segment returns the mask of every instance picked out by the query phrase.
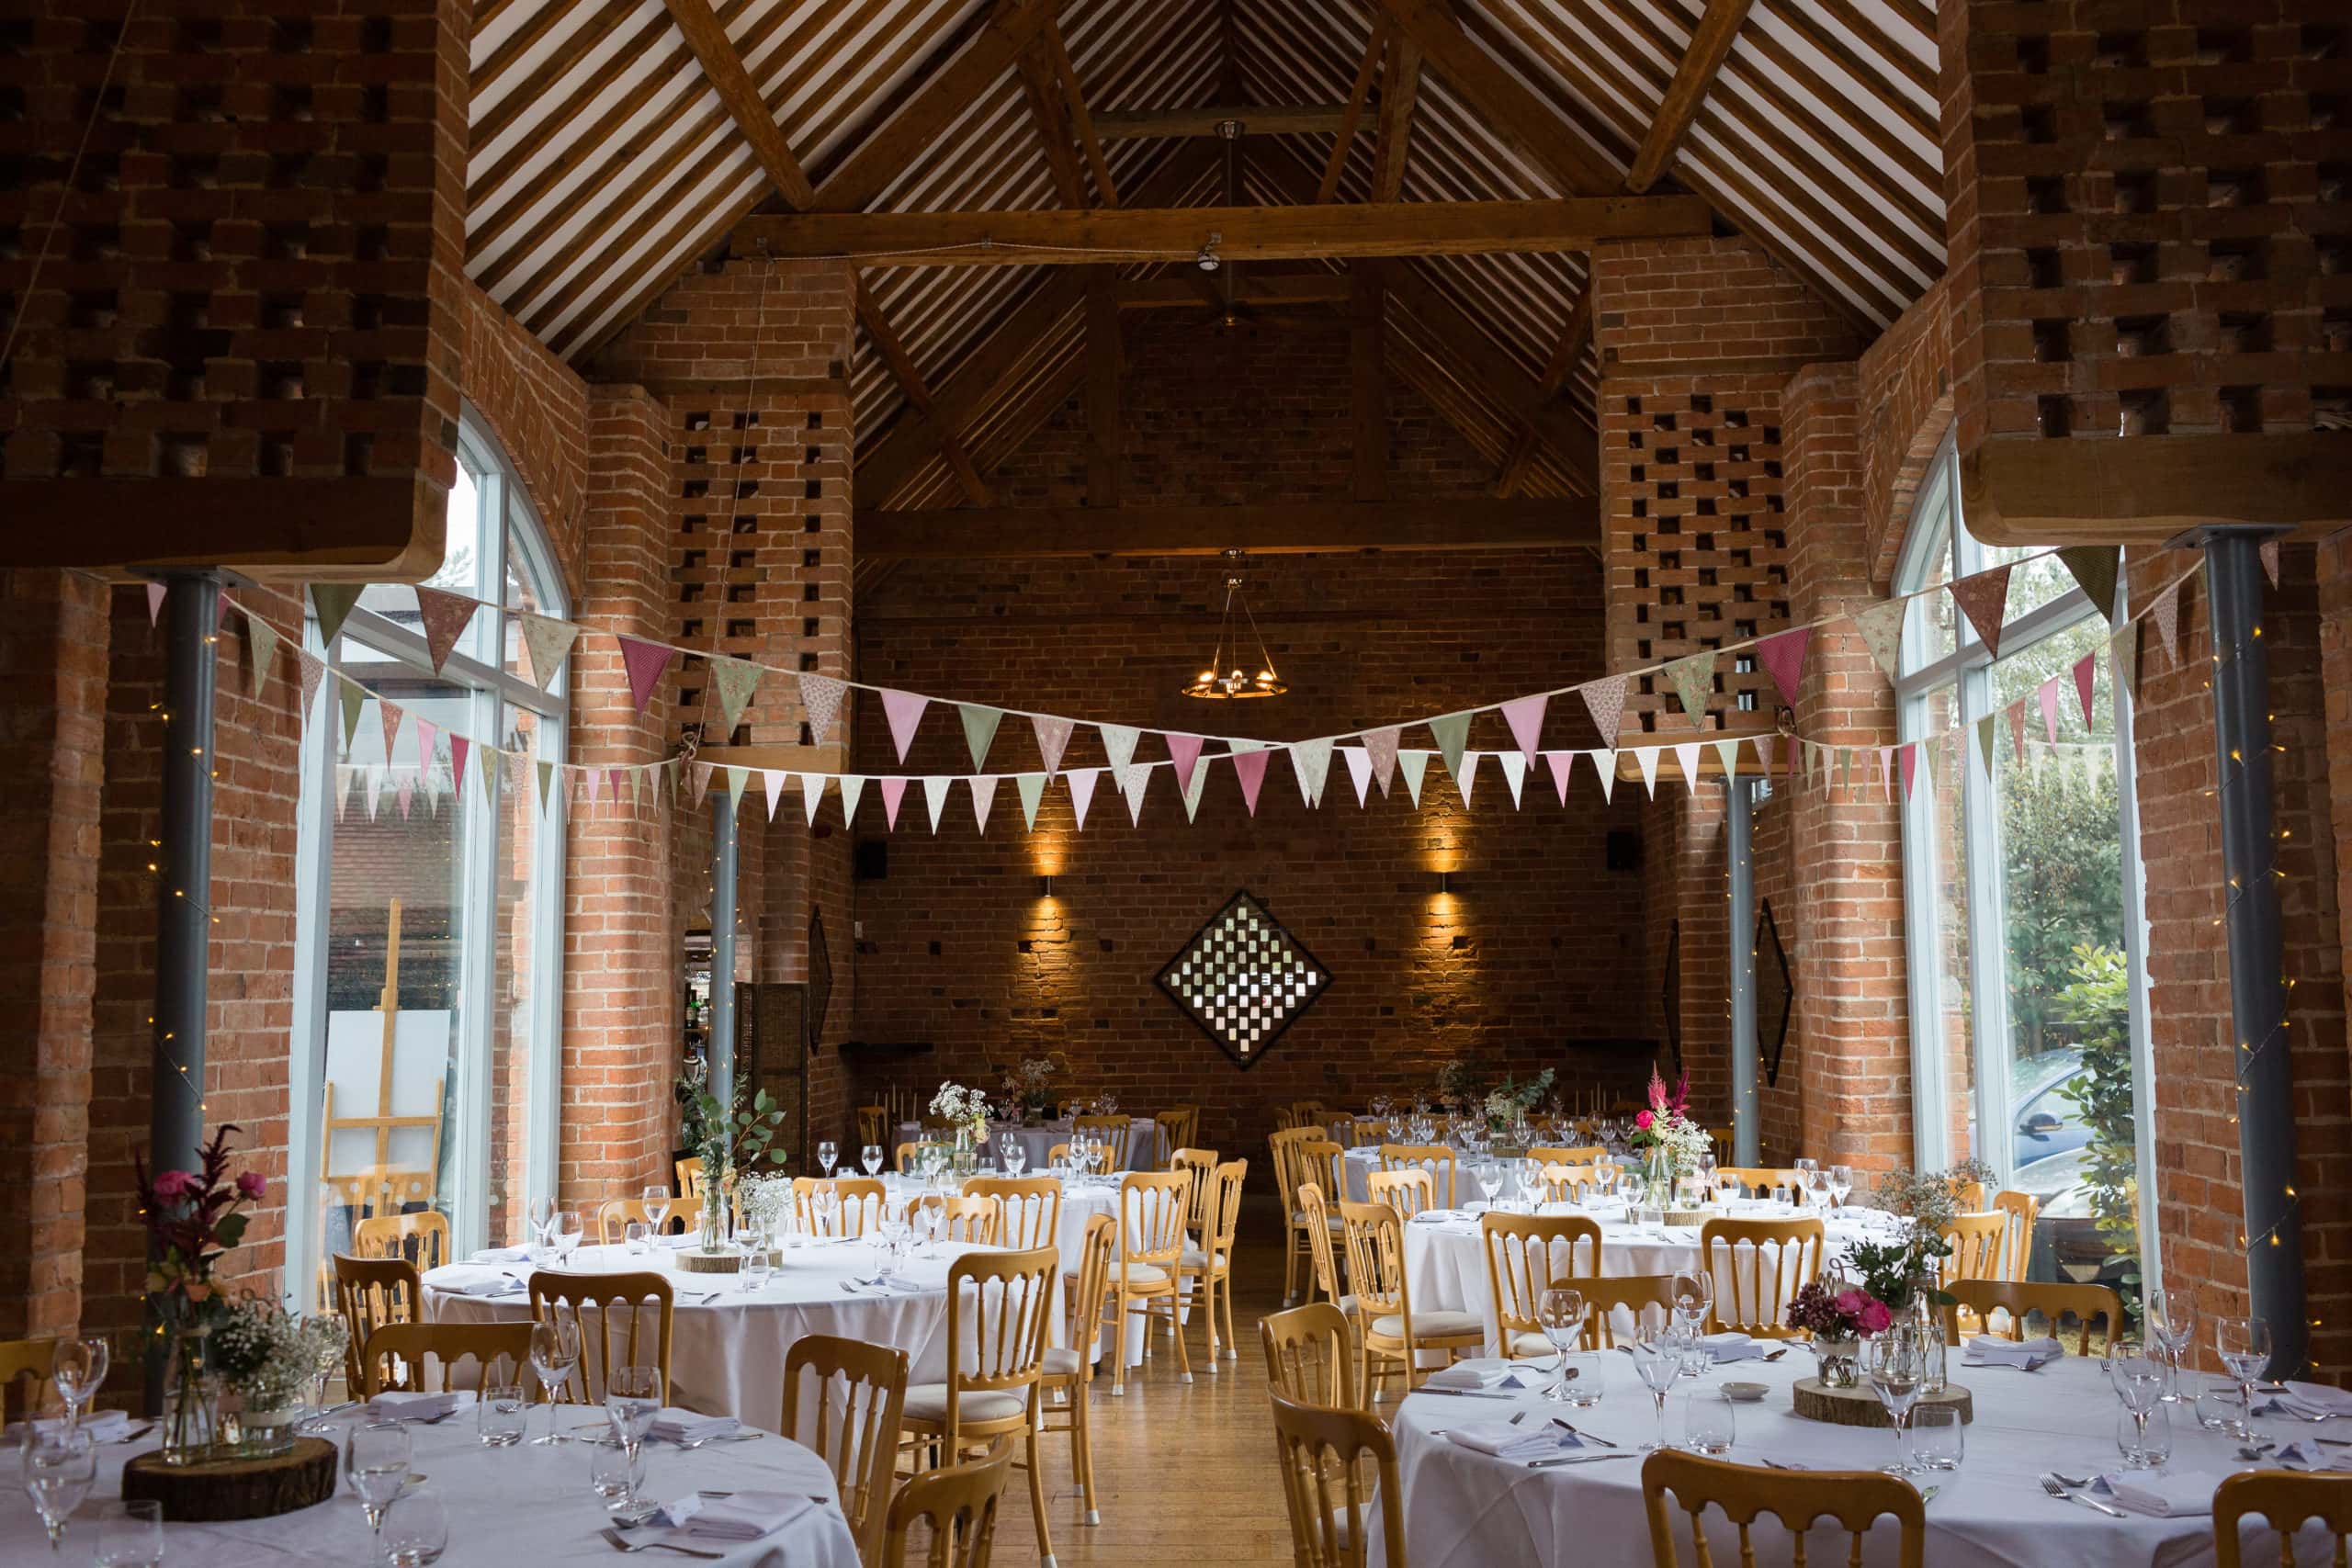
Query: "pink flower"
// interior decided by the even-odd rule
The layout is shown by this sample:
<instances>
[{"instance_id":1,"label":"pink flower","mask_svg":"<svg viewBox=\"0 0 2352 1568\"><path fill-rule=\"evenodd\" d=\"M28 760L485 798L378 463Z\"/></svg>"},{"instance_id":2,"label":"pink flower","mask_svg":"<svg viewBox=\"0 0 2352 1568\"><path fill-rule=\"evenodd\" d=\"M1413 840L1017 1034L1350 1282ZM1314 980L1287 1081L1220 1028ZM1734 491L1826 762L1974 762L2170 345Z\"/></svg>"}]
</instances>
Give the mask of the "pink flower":
<instances>
[{"instance_id":1,"label":"pink flower","mask_svg":"<svg viewBox=\"0 0 2352 1568\"><path fill-rule=\"evenodd\" d=\"M249 1170L239 1174L235 1187L240 1197L246 1200L258 1201L265 1196L266 1189L266 1179L258 1172Z\"/></svg>"},{"instance_id":2,"label":"pink flower","mask_svg":"<svg viewBox=\"0 0 2352 1568\"><path fill-rule=\"evenodd\" d=\"M1871 1298L1862 1307L1859 1314L1858 1326L1860 1332L1867 1335L1875 1335L1891 1327L1892 1314L1885 1303Z\"/></svg>"},{"instance_id":3,"label":"pink flower","mask_svg":"<svg viewBox=\"0 0 2352 1568\"><path fill-rule=\"evenodd\" d=\"M1637 1112L1634 1120L1637 1127L1643 1130L1649 1130L1654 1124L1655 1117L1650 1110L1644 1110Z\"/></svg>"},{"instance_id":4,"label":"pink flower","mask_svg":"<svg viewBox=\"0 0 2352 1568\"><path fill-rule=\"evenodd\" d=\"M1849 1289L1838 1294L1834 1299L1834 1304L1838 1312L1849 1317L1857 1317L1860 1313L1864 1303L1868 1299L1859 1289Z\"/></svg>"},{"instance_id":5,"label":"pink flower","mask_svg":"<svg viewBox=\"0 0 2352 1568\"><path fill-rule=\"evenodd\" d=\"M174 1169L163 1171L154 1179L153 1188L156 1198L164 1201L175 1201L198 1196L201 1191L201 1184L198 1177L190 1171Z\"/></svg>"}]
</instances>

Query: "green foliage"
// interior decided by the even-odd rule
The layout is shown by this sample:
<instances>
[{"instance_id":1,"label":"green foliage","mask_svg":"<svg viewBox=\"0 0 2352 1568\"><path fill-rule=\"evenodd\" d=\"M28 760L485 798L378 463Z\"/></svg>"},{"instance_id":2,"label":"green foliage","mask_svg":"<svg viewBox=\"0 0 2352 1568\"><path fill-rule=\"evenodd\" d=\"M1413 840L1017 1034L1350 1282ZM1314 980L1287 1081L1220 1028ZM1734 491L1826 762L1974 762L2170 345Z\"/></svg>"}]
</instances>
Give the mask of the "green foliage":
<instances>
[{"instance_id":1,"label":"green foliage","mask_svg":"<svg viewBox=\"0 0 2352 1568\"><path fill-rule=\"evenodd\" d=\"M2057 1091L2073 1105L2089 1133L2084 1171L2096 1228L2109 1248L2109 1265L2124 1269L2119 1287L2133 1319L2139 1315L2142 1280L2138 1264L2136 1134L2128 1010L2130 977L2125 955L2112 947L2085 943L2074 948L2070 982L2054 994L2056 1012L2079 1029L2083 1069Z\"/></svg>"},{"instance_id":2,"label":"green foliage","mask_svg":"<svg viewBox=\"0 0 2352 1568\"><path fill-rule=\"evenodd\" d=\"M2118 788L2112 769L2099 768L2086 780L2072 766L2046 765L2038 773L2020 767L2006 773L2000 793L2002 846L2007 897L2004 913L2010 1024L2018 1055L2030 1056L2065 1042L2050 1038L2052 1023L2076 1021L2057 998L2074 976L2074 954L2086 944L2119 945L2121 940L2121 883Z\"/></svg>"},{"instance_id":3,"label":"green foliage","mask_svg":"<svg viewBox=\"0 0 2352 1568\"><path fill-rule=\"evenodd\" d=\"M740 1170L747 1171L763 1160L779 1165L786 1163L786 1154L773 1145L786 1116L764 1089L756 1092L747 1109L743 1102L741 1084L734 1086L730 1103L722 1103L699 1076L680 1080L688 1096L682 1125L689 1146L694 1147L702 1160L707 1180L716 1183Z\"/></svg>"}]
</instances>

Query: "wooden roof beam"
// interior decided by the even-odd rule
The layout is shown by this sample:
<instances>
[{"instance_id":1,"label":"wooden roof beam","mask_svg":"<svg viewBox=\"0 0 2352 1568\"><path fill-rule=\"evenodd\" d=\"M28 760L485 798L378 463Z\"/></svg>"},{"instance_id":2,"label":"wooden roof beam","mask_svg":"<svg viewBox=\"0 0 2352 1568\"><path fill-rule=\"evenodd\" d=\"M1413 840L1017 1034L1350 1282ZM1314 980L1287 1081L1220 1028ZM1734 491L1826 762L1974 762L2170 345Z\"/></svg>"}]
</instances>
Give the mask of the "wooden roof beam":
<instances>
[{"instance_id":1,"label":"wooden roof beam","mask_svg":"<svg viewBox=\"0 0 2352 1568\"><path fill-rule=\"evenodd\" d=\"M664 6L733 123L750 145L769 181L795 209L806 209L816 203L816 191L791 150L709 0L664 0Z\"/></svg>"},{"instance_id":2,"label":"wooden roof beam","mask_svg":"<svg viewBox=\"0 0 2352 1568\"><path fill-rule=\"evenodd\" d=\"M1469 36L1444 0L1384 0L1385 10L1402 34L1412 40L1462 97L1552 173L1566 189L1589 195L1616 189L1621 182L1615 170L1499 62Z\"/></svg>"},{"instance_id":3,"label":"wooden roof beam","mask_svg":"<svg viewBox=\"0 0 2352 1568\"><path fill-rule=\"evenodd\" d=\"M1413 267L1400 266L1388 269L1387 285L1397 302L1426 326L1450 355L1458 357L1483 387L1558 450L1572 472L1588 490L1598 491L1598 431L1579 412L1544 391L1539 381L1499 347L1453 301Z\"/></svg>"},{"instance_id":4,"label":"wooden roof beam","mask_svg":"<svg viewBox=\"0 0 2352 1568\"><path fill-rule=\"evenodd\" d=\"M1681 141L1704 104L1750 10L1751 0L1709 0L1625 178L1624 189L1636 194L1647 190L1670 165Z\"/></svg>"},{"instance_id":5,"label":"wooden roof beam","mask_svg":"<svg viewBox=\"0 0 2352 1568\"><path fill-rule=\"evenodd\" d=\"M1694 197L1586 197L1561 200L1371 203L1349 206L1136 209L822 213L750 217L736 226L735 243L779 257L844 257L876 266L1094 265L1109 260L1192 262L1215 235L1216 254L1227 260L1585 251L1609 240L1704 236L1713 227L1707 205Z\"/></svg>"},{"instance_id":6,"label":"wooden roof beam","mask_svg":"<svg viewBox=\"0 0 2352 1568\"><path fill-rule=\"evenodd\" d=\"M1385 14L1376 14L1373 19L1366 51L1359 67L1341 118L1335 128L1335 141L1325 168L1316 198L1317 204L1329 202L1335 197L1356 131L1367 107L1373 85L1378 74L1384 50L1391 29Z\"/></svg>"},{"instance_id":7,"label":"wooden roof beam","mask_svg":"<svg viewBox=\"0 0 2352 1568\"><path fill-rule=\"evenodd\" d=\"M1246 134L1329 134L1340 130L1350 106L1340 104L1274 106L1225 104L1195 107L1102 111L1093 117L1096 132L1104 140L1216 137L1222 120L1240 120Z\"/></svg>"},{"instance_id":8,"label":"wooden roof beam","mask_svg":"<svg viewBox=\"0 0 2352 1568\"><path fill-rule=\"evenodd\" d=\"M909 405L923 417L934 417L935 407L927 385L901 340L886 318L878 302L861 276L855 283L855 309L877 351L897 381ZM937 441L943 457L969 500L976 505L990 504L991 496L954 428L942 425Z\"/></svg>"},{"instance_id":9,"label":"wooden roof beam","mask_svg":"<svg viewBox=\"0 0 2352 1568\"><path fill-rule=\"evenodd\" d=\"M1573 308L1553 353L1537 382L1539 395L1545 402L1556 397L1574 372L1591 339L1593 321L1593 289L1589 279ZM1498 474L1494 491L1498 497L1510 498L1523 482L1535 454L1539 437L1532 422L1523 426Z\"/></svg>"},{"instance_id":10,"label":"wooden roof beam","mask_svg":"<svg viewBox=\"0 0 2352 1568\"><path fill-rule=\"evenodd\" d=\"M1335 305L1348 302L1351 297L1351 277L1344 273L1269 275L1260 268L1250 268L1236 288L1235 303L1242 306L1280 308L1304 304ZM1116 293L1122 310L1157 310L1223 306L1222 298L1214 294L1204 297L1195 278L1180 275L1123 281Z\"/></svg>"},{"instance_id":11,"label":"wooden roof beam","mask_svg":"<svg viewBox=\"0 0 2352 1568\"><path fill-rule=\"evenodd\" d=\"M1408 39L1399 38L1389 48L1384 69L1371 199L1375 202L1394 202L1399 197L1422 69L1422 51Z\"/></svg>"},{"instance_id":12,"label":"wooden roof beam","mask_svg":"<svg viewBox=\"0 0 2352 1568\"><path fill-rule=\"evenodd\" d=\"M1593 547L1600 543L1598 502L1589 497L1568 501L1555 499L1340 502L1230 505L1169 505L1116 507L1002 507L900 512L859 510L854 524L859 558L1133 556L1214 556L1236 547L1254 555L1371 550L1443 551Z\"/></svg>"},{"instance_id":13,"label":"wooden roof beam","mask_svg":"<svg viewBox=\"0 0 2352 1568\"><path fill-rule=\"evenodd\" d=\"M1120 198L1103 151L1098 130L1085 100L1075 68L1057 22L1049 21L1044 30L1044 46L1067 102L1071 129L1093 178L1100 206L1119 207Z\"/></svg>"}]
</instances>

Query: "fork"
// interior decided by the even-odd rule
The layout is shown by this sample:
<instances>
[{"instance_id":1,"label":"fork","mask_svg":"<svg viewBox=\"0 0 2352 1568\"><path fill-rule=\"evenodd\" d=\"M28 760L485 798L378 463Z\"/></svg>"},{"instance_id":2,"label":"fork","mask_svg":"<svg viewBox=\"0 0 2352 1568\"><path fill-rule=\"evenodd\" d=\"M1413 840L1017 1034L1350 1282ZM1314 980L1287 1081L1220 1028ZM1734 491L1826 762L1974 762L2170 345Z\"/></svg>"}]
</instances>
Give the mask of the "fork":
<instances>
[{"instance_id":1,"label":"fork","mask_svg":"<svg viewBox=\"0 0 2352 1568\"><path fill-rule=\"evenodd\" d=\"M663 1541L630 1541L616 1529L608 1526L602 1529L599 1533L616 1550L625 1553L633 1553L649 1550L664 1551L692 1558L707 1560L722 1560L726 1553L695 1549Z\"/></svg>"},{"instance_id":2,"label":"fork","mask_svg":"<svg viewBox=\"0 0 2352 1568\"><path fill-rule=\"evenodd\" d=\"M2041 1484L2047 1494L2057 1499L2079 1502L2102 1513L2117 1518L2125 1517L2121 1511L2082 1492L2071 1491L2060 1483L2054 1474L2045 1474L2041 1479Z\"/></svg>"}]
</instances>

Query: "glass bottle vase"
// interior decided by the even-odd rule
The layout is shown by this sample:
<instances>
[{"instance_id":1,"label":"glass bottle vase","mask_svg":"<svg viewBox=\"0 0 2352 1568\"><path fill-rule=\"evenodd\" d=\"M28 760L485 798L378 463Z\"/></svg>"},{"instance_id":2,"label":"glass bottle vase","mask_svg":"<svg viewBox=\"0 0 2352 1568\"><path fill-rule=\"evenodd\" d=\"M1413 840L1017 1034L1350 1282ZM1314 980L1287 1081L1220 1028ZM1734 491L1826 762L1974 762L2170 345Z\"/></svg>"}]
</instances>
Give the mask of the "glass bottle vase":
<instances>
[{"instance_id":1,"label":"glass bottle vase","mask_svg":"<svg viewBox=\"0 0 2352 1568\"><path fill-rule=\"evenodd\" d=\"M184 1322L172 1326L167 1363L160 1456L165 1465L183 1466L201 1463L214 1457L220 1431L219 1387L208 1368L209 1324Z\"/></svg>"}]
</instances>

